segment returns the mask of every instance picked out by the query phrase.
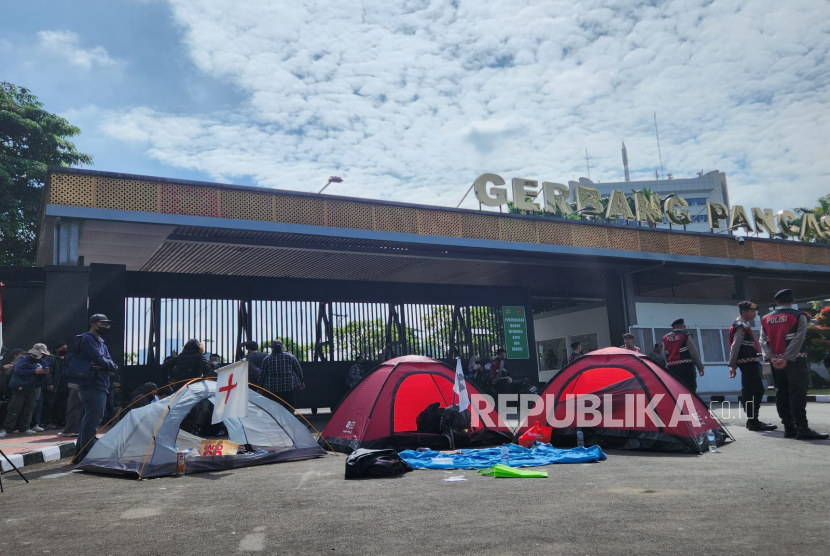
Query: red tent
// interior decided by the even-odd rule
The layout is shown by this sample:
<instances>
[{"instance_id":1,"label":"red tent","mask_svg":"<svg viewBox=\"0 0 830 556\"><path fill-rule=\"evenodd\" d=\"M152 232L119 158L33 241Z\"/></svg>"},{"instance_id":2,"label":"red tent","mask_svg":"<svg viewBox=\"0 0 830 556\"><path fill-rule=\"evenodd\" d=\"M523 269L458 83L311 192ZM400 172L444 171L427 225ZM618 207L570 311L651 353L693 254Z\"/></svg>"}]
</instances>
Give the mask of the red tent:
<instances>
[{"instance_id":1,"label":"red tent","mask_svg":"<svg viewBox=\"0 0 830 556\"><path fill-rule=\"evenodd\" d=\"M573 445L576 437L576 425L571 418L575 413L573 407L592 395L599 421L582 429L586 445L598 445L604 448L700 453L707 449L707 430L713 430L719 445L724 442L728 434L711 414L705 403L663 367L637 352L612 347L591 352L568 365L546 384L539 394L543 401L534 409L541 413L527 416L519 430L519 436L534 424L553 426L551 443L558 445ZM637 400L641 408L650 404L657 419L649 418L644 411L638 411ZM566 401L570 398L574 401L569 415ZM695 415L697 422L686 420Z\"/></svg>"},{"instance_id":2,"label":"red tent","mask_svg":"<svg viewBox=\"0 0 830 556\"><path fill-rule=\"evenodd\" d=\"M416 417L431 404L439 401L439 407L444 408L453 404L455 371L438 360L420 356L404 356L387 361L372 371L350 390L334 410L331 418L322 432L321 446L330 446L339 451L349 453L359 448L381 448L412 449L420 447L446 448L450 439L439 434L426 434L417 432ZM459 446L478 445L511 442L513 433L499 418L494 407L479 412L473 408L481 417L482 426L468 435L454 438ZM470 398L482 392L473 384L467 381L466 385ZM490 422L497 426L487 427L482 424Z\"/></svg>"}]
</instances>

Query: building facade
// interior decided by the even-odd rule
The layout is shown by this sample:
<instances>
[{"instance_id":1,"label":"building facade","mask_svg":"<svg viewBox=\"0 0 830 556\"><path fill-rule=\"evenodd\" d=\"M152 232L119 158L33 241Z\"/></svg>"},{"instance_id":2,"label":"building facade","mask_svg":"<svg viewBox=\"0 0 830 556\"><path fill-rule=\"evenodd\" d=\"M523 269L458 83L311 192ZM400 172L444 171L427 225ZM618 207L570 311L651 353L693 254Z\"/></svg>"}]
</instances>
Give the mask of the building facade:
<instances>
[{"instance_id":1,"label":"building facade","mask_svg":"<svg viewBox=\"0 0 830 556\"><path fill-rule=\"evenodd\" d=\"M70 338L83 329L89 314L103 312L117 322L108 340L113 356L123 365L121 380L127 387L153 380L177 338L208 339L226 361L240 356L241 341L281 339L305 362L309 387L299 395L301 407L328 407L345 391L344 376L356 353L429 354L454 366L456 357L490 357L499 346L508 348L508 368L515 377L544 381L561 368L569 343L579 339L586 349L622 344L622 333L633 332L641 349L647 353L676 317L684 317L698 340L708 369L699 391L738 391L740 382L726 378L724 332L737 314L737 301L751 299L769 311L776 291L789 286L801 301L830 298L830 246L820 243L747 238L670 229L377 201L231 185L53 167L44 193L36 269L1 268L5 341L14 347ZM707 182L725 196L725 178L719 173ZM697 188L683 193L693 199Z\"/></svg>"}]
</instances>

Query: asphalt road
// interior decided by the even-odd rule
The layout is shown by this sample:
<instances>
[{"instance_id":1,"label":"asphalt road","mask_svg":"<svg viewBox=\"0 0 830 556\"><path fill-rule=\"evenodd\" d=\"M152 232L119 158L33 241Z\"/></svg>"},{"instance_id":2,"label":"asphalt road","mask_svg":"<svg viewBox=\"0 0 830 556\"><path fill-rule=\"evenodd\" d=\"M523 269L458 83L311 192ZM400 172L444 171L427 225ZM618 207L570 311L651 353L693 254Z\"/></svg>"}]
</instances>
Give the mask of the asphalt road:
<instances>
[{"instance_id":1,"label":"asphalt road","mask_svg":"<svg viewBox=\"0 0 830 556\"><path fill-rule=\"evenodd\" d=\"M6 492L0 495L0 555L223 555L256 552L267 554L614 554L828 554L830 550L830 442L806 442L784 439L781 433L750 433L737 422L731 429L738 442L723 447L720 453L695 456L610 451L607 461L595 464L549 466L549 479L492 479L467 471L416 471L397 479L344 481L344 456L213 473L140 481L72 472L58 462L27 468L30 485L6 473ZM808 411L813 427L830 433L830 405L810 404ZM772 421L775 411L765 405L761 416ZM465 482L444 482L449 475L465 475Z\"/></svg>"}]
</instances>

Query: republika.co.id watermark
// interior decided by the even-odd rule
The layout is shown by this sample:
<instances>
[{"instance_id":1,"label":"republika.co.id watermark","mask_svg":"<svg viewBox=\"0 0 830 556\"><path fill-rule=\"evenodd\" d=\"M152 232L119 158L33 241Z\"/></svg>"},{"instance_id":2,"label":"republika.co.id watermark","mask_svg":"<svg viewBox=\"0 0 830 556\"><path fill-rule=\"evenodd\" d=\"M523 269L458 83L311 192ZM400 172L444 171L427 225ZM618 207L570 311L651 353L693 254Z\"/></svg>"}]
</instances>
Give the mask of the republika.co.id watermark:
<instances>
[{"instance_id":1,"label":"republika.co.id watermark","mask_svg":"<svg viewBox=\"0 0 830 556\"><path fill-rule=\"evenodd\" d=\"M692 394L681 394L673 404L667 422L664 400L672 401L663 394L656 394L650 398L644 393L619 395L605 394L601 396L593 394L567 395L557 402L555 394L540 396L536 394L506 394L498 396L498 402L487 394L472 394L471 399L473 426L497 427L497 423L493 422L492 413L495 408L501 421L516 419L529 422L543 421L554 428L589 427L599 426L610 427L643 428L652 425L658 428L673 428L682 422L688 422L698 428L706 418L699 414ZM662 417L658 414L658 406Z\"/></svg>"}]
</instances>

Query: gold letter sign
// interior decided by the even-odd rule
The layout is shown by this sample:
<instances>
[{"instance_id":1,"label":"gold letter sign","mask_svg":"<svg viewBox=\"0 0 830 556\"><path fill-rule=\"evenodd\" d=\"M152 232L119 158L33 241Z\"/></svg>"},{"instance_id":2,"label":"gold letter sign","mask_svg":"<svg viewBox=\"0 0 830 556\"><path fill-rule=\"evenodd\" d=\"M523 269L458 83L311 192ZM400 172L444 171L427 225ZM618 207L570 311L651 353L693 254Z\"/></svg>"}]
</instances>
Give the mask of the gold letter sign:
<instances>
[{"instance_id":1,"label":"gold letter sign","mask_svg":"<svg viewBox=\"0 0 830 556\"><path fill-rule=\"evenodd\" d=\"M489 193L486 186L491 183L497 186L505 185L504 179L497 175L486 173L478 177L475 181L475 195L481 203L487 206L499 206L507 202L507 193L505 189L501 187L493 187ZM491 197L490 193L494 194Z\"/></svg>"}]
</instances>

